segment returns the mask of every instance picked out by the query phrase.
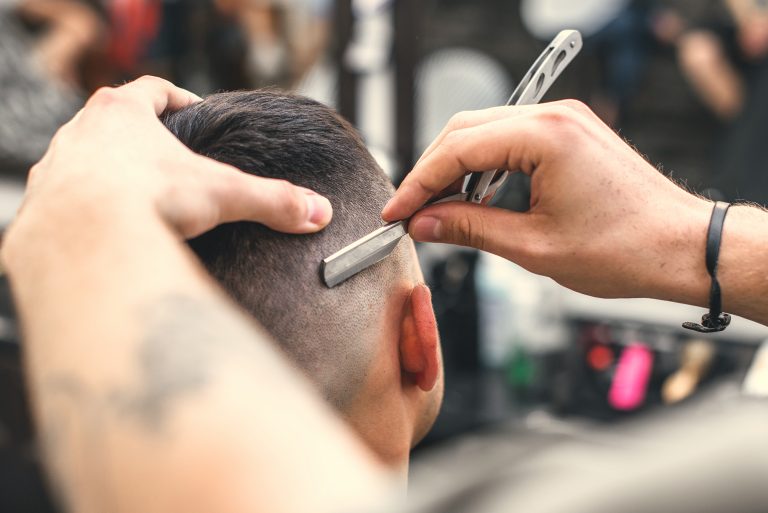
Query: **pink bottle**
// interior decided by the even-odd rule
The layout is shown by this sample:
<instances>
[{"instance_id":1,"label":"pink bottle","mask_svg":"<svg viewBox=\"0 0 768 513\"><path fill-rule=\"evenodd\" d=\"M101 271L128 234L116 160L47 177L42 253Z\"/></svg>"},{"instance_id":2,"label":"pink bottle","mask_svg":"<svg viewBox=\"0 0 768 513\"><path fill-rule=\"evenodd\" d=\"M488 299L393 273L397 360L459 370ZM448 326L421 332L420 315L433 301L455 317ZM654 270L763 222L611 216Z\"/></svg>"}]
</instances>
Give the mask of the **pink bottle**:
<instances>
[{"instance_id":1,"label":"pink bottle","mask_svg":"<svg viewBox=\"0 0 768 513\"><path fill-rule=\"evenodd\" d=\"M653 354L644 344L634 343L625 348L620 357L608 396L608 402L614 409L627 411L636 409L644 403L650 377L652 370Z\"/></svg>"}]
</instances>

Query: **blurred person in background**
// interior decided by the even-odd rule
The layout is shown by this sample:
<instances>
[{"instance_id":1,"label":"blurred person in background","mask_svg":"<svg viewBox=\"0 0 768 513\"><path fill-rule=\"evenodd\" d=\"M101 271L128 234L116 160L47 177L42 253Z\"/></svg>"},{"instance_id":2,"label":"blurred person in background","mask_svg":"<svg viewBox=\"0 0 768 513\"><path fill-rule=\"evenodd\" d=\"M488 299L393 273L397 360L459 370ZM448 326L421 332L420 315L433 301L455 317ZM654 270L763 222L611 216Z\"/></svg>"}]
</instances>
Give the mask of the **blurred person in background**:
<instances>
[{"instance_id":1,"label":"blurred person in background","mask_svg":"<svg viewBox=\"0 0 768 513\"><path fill-rule=\"evenodd\" d=\"M687 20L671 9L658 19L657 34L661 39L676 45L681 69L696 93L712 113L723 122L726 129L720 143L713 171L712 195L730 200L745 199L768 204L768 151L761 135L768 123L768 3L762 0L723 0L723 14L717 18L706 20Z\"/></svg>"},{"instance_id":2,"label":"blurred person in background","mask_svg":"<svg viewBox=\"0 0 768 513\"><path fill-rule=\"evenodd\" d=\"M599 116L611 126L620 125L630 102L640 86L646 72L651 49L650 13L657 0L583 0L579 2L564 0L523 0L520 5L522 18L528 30L540 40L547 41L564 28L579 29L585 38L585 50L594 56L599 65L598 73L600 80L599 87L592 95L591 103Z\"/></svg>"},{"instance_id":3,"label":"blurred person in background","mask_svg":"<svg viewBox=\"0 0 768 513\"><path fill-rule=\"evenodd\" d=\"M677 46L680 65L686 77L703 102L716 116L726 121L733 121L743 110L749 88L748 84L756 68L760 67L768 51L768 10L756 0L724 0L723 4L728 8L717 19L686 20L673 10L668 11L658 18L657 32L661 39Z\"/></svg>"},{"instance_id":4,"label":"blurred person in background","mask_svg":"<svg viewBox=\"0 0 768 513\"><path fill-rule=\"evenodd\" d=\"M602 88L596 94L592 102L596 111L609 125L620 126L629 103L641 85L646 71L650 52L649 19L652 0L631 0L616 18L587 41L602 62Z\"/></svg>"},{"instance_id":5,"label":"blurred person in background","mask_svg":"<svg viewBox=\"0 0 768 513\"><path fill-rule=\"evenodd\" d=\"M591 51L597 56L600 63L601 88L594 93L591 103L597 114L607 123L612 126L620 126L623 120L630 102L641 86L646 73L651 49L649 21L653 0L634 0L627 2L615 18L591 37L586 40L587 50Z\"/></svg>"},{"instance_id":6,"label":"blurred person in background","mask_svg":"<svg viewBox=\"0 0 768 513\"><path fill-rule=\"evenodd\" d=\"M101 44L105 35L106 23L98 3L84 0L4 0L0 4L0 174L23 176L32 163L41 157L56 129L80 108L84 100L84 66L90 53Z\"/></svg>"},{"instance_id":7,"label":"blurred person in background","mask_svg":"<svg viewBox=\"0 0 768 513\"><path fill-rule=\"evenodd\" d=\"M327 46L329 33L329 13L332 3L327 0L213 0L218 13L240 30L245 46L241 64L243 73L251 87L278 85L285 87L294 87L322 54Z\"/></svg>"},{"instance_id":8,"label":"blurred person in background","mask_svg":"<svg viewBox=\"0 0 768 513\"><path fill-rule=\"evenodd\" d=\"M0 169L0 173L23 177L31 164L40 158L56 129L82 106L85 96L100 87L112 85L146 74L161 75L200 92L278 85L285 87L294 87L324 52L328 41L330 0L0 0Z\"/></svg>"},{"instance_id":9,"label":"blurred person in background","mask_svg":"<svg viewBox=\"0 0 768 513\"><path fill-rule=\"evenodd\" d=\"M105 34L105 25L102 10L97 0L21 0L16 6L18 16L36 37L33 54L49 76L63 84L77 88L82 86L81 68L87 55L102 41Z\"/></svg>"}]
</instances>

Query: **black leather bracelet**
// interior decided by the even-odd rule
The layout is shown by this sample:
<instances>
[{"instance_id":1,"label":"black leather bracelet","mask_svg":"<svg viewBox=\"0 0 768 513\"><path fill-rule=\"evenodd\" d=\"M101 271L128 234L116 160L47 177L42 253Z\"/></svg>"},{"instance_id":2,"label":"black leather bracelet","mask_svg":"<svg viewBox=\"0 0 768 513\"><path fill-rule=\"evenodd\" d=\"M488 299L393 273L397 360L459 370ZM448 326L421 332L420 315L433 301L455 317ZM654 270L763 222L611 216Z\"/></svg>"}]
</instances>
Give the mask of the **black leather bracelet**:
<instances>
[{"instance_id":1,"label":"black leather bracelet","mask_svg":"<svg viewBox=\"0 0 768 513\"><path fill-rule=\"evenodd\" d=\"M709 312L702 317L701 324L690 322L682 323L684 328L703 333L709 333L723 331L729 324L732 316L722 312L722 301L720 285L717 279L717 269L724 221L730 204L725 202L716 202L713 209L708 230L706 248L706 266L711 279L711 285L709 301Z\"/></svg>"}]
</instances>

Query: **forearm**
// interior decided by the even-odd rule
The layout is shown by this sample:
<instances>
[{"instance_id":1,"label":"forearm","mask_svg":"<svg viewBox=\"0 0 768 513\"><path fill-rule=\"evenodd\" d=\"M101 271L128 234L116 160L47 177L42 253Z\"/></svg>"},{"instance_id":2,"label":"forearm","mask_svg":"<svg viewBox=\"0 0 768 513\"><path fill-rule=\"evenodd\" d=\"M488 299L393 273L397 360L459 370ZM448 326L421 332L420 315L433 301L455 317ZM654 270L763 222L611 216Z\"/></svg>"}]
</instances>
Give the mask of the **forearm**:
<instances>
[{"instance_id":1,"label":"forearm","mask_svg":"<svg viewBox=\"0 0 768 513\"><path fill-rule=\"evenodd\" d=\"M723 295L723 306L725 311L743 316L768 326L768 212L756 207L746 206L734 206L729 209L725 222L720 254L718 275Z\"/></svg>"},{"instance_id":2,"label":"forearm","mask_svg":"<svg viewBox=\"0 0 768 513\"><path fill-rule=\"evenodd\" d=\"M5 254L25 334L25 350L36 419L45 444L46 461L54 482L72 511L280 511L327 510L352 504L374 493L381 484L379 470L339 424L319 403L268 342L216 289L172 233L149 212L110 207L106 201L89 201L62 211L46 213L51 222L43 223L22 216ZM79 225L87 218L87 231Z\"/></svg>"},{"instance_id":3,"label":"forearm","mask_svg":"<svg viewBox=\"0 0 768 513\"><path fill-rule=\"evenodd\" d=\"M729 209L724 225L719 259L718 276L722 291L723 307L725 311L768 325L768 212L756 207L744 205L734 205ZM707 272L705 260L707 234L713 203L696 199L691 196L689 201L672 216L667 233L659 235L659 252L664 255L653 261L662 263L655 269L649 269L646 274L652 286L652 297L704 307L708 306L711 280Z\"/></svg>"}]
</instances>

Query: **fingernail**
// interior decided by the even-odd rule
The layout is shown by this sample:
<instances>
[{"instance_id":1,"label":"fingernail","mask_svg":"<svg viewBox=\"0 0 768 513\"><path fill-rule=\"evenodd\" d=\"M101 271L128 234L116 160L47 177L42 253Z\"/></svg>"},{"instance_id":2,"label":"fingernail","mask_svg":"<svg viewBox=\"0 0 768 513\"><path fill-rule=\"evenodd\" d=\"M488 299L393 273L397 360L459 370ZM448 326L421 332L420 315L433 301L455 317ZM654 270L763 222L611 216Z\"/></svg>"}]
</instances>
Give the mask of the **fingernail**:
<instances>
[{"instance_id":1,"label":"fingernail","mask_svg":"<svg viewBox=\"0 0 768 513\"><path fill-rule=\"evenodd\" d=\"M329 222L332 215L332 207L328 199L313 192L313 191L305 190L308 215L308 219L310 223L320 226L324 226Z\"/></svg>"},{"instance_id":2,"label":"fingernail","mask_svg":"<svg viewBox=\"0 0 768 513\"><path fill-rule=\"evenodd\" d=\"M411 221L409 228L412 237L416 240L426 242L431 242L440 241L442 234L442 222L436 218L428 216L421 216Z\"/></svg>"}]
</instances>

